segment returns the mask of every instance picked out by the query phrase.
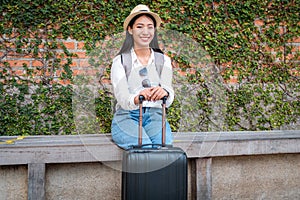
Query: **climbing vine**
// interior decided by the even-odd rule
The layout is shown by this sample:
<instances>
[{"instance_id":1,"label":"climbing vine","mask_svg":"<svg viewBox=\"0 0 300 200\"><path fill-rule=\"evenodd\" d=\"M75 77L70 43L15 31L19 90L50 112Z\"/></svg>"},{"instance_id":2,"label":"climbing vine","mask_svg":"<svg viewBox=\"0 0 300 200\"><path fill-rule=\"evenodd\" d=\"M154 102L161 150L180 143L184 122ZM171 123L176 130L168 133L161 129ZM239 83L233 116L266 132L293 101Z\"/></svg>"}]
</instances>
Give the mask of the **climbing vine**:
<instances>
[{"instance_id":1,"label":"climbing vine","mask_svg":"<svg viewBox=\"0 0 300 200\"><path fill-rule=\"evenodd\" d=\"M299 13L300 5L298 0L284 1L280 0L270 1L253 0L237 1L219 0L213 1L209 0L199 1L192 0L180 1L155 0L142 2L160 15L163 21L162 29L175 31L192 40L207 53L214 64L208 76L202 68L196 68L189 56L170 51L165 52L174 60L174 72L182 75L176 76L175 84L188 87L177 87L176 100L167 113L173 131L249 130L299 129L300 103L299 71L300 51L299 47L300 29ZM99 0L87 1L63 0L51 1L33 0L15 1L1 0L0 12L0 135L77 134L72 104L74 93L74 76L76 69L73 61L81 56L70 50L64 41L73 40L84 42L83 51L92 52L102 40L121 32L123 20L140 1L131 1L125 0L117 1ZM100 86L94 101L96 116L95 122L100 126L99 132L110 132L110 123L112 116L112 94L110 88ZM101 85L109 85L109 60L98 75ZM192 93L191 103L182 102L187 98L179 95ZM89 128L83 133L92 133L94 128ZM185 83L178 79L183 76ZM226 98L218 98L220 93ZM190 117L183 117L186 113Z\"/></svg>"}]
</instances>

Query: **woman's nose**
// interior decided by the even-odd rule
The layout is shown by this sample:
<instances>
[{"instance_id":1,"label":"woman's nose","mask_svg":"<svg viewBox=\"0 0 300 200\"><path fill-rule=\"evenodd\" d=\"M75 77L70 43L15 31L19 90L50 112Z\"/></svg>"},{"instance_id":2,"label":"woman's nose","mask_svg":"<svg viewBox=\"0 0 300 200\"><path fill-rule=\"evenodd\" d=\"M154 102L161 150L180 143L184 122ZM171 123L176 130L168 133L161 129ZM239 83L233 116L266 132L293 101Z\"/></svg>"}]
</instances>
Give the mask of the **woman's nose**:
<instances>
[{"instance_id":1,"label":"woman's nose","mask_svg":"<svg viewBox=\"0 0 300 200\"><path fill-rule=\"evenodd\" d=\"M142 34L146 35L150 34L150 29L146 27L145 26L142 30Z\"/></svg>"}]
</instances>

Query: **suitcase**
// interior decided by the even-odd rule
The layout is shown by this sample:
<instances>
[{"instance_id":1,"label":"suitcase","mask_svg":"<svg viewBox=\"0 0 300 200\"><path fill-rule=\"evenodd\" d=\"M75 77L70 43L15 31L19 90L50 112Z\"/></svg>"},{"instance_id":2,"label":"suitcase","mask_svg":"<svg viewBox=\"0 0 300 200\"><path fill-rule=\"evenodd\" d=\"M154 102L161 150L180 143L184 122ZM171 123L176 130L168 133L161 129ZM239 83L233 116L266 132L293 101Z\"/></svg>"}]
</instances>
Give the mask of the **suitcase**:
<instances>
[{"instance_id":1,"label":"suitcase","mask_svg":"<svg viewBox=\"0 0 300 200\"><path fill-rule=\"evenodd\" d=\"M165 106L166 98L163 99L162 110L163 108L162 123L162 143L159 148L143 148L141 135L142 125L141 126L142 118L142 105L143 97L140 97L140 106L139 129L138 146L132 148L124 151L123 155L122 170L122 200L183 200L187 199L187 158L185 152L181 149L177 147L167 146L165 144Z\"/></svg>"}]
</instances>

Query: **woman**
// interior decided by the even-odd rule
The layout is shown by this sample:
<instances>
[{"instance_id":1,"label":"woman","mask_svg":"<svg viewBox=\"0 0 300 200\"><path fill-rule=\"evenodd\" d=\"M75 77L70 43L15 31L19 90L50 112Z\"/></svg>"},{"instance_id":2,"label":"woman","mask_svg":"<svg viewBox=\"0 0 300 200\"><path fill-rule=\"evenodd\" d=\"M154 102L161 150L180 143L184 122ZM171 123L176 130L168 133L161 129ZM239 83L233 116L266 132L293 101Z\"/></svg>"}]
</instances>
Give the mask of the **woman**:
<instances>
[{"instance_id":1,"label":"woman","mask_svg":"<svg viewBox=\"0 0 300 200\"><path fill-rule=\"evenodd\" d=\"M126 32L126 37L122 47L119 53L113 60L111 71L111 79L115 97L117 101L116 108L112 123L112 139L120 148L127 149L138 144L139 99L140 94L146 99L143 103L143 123L142 144L161 144L161 131L162 121L161 99L167 95L166 107L170 106L174 99L174 92L172 86L172 68L170 58L163 54L162 64L163 64L161 72L157 71L155 52L163 53L159 48L157 39L156 28L160 26L161 20L157 14L150 11L148 7L144 5L138 5L132 10L130 14L125 20L123 25ZM166 145L172 144L172 135L169 123L166 120ZM125 70L124 63L128 58L124 56L127 53L130 57L130 74Z\"/></svg>"}]
</instances>

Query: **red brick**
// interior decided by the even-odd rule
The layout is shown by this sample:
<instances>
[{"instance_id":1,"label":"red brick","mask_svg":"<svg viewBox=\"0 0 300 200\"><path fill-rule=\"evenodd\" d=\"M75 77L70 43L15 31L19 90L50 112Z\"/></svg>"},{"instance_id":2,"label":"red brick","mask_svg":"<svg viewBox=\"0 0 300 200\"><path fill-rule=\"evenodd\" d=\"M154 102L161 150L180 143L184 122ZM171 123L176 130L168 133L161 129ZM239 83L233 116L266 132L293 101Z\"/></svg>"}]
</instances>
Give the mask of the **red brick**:
<instances>
[{"instance_id":1,"label":"red brick","mask_svg":"<svg viewBox=\"0 0 300 200\"><path fill-rule=\"evenodd\" d=\"M238 81L237 78L233 77L232 78L231 77L229 81L227 81L231 84L235 84L239 82Z\"/></svg>"},{"instance_id":2,"label":"red brick","mask_svg":"<svg viewBox=\"0 0 300 200\"><path fill-rule=\"evenodd\" d=\"M293 46L291 51L294 52L299 52L300 50L300 46Z\"/></svg>"},{"instance_id":3,"label":"red brick","mask_svg":"<svg viewBox=\"0 0 300 200\"><path fill-rule=\"evenodd\" d=\"M35 60L33 61L32 62L32 66L35 67L42 67L43 65L43 63L41 61Z\"/></svg>"},{"instance_id":4,"label":"red brick","mask_svg":"<svg viewBox=\"0 0 300 200\"><path fill-rule=\"evenodd\" d=\"M14 69L13 74L20 76L23 76L24 74L24 70L18 69L19 70L15 70Z\"/></svg>"},{"instance_id":5,"label":"red brick","mask_svg":"<svg viewBox=\"0 0 300 200\"><path fill-rule=\"evenodd\" d=\"M111 81L108 79L103 79L102 78L101 83L106 84L111 84Z\"/></svg>"},{"instance_id":6,"label":"red brick","mask_svg":"<svg viewBox=\"0 0 300 200\"><path fill-rule=\"evenodd\" d=\"M81 71L82 70L74 69L73 70L73 76L75 76L80 75Z\"/></svg>"},{"instance_id":7,"label":"red brick","mask_svg":"<svg viewBox=\"0 0 300 200\"><path fill-rule=\"evenodd\" d=\"M77 54L76 58L86 58L87 56L86 57L86 52L85 51L83 52L75 52L76 56Z\"/></svg>"},{"instance_id":8,"label":"red brick","mask_svg":"<svg viewBox=\"0 0 300 200\"><path fill-rule=\"evenodd\" d=\"M300 37L296 38L292 41L295 43L300 43Z\"/></svg>"},{"instance_id":9,"label":"red brick","mask_svg":"<svg viewBox=\"0 0 300 200\"><path fill-rule=\"evenodd\" d=\"M90 67L91 66L88 61L88 59L81 59L79 62L79 67Z\"/></svg>"},{"instance_id":10,"label":"red brick","mask_svg":"<svg viewBox=\"0 0 300 200\"><path fill-rule=\"evenodd\" d=\"M75 42L63 42L63 43L68 50L72 50L75 49Z\"/></svg>"},{"instance_id":11,"label":"red brick","mask_svg":"<svg viewBox=\"0 0 300 200\"><path fill-rule=\"evenodd\" d=\"M297 58L298 57L294 54L289 54L285 56L285 59L288 60L296 60Z\"/></svg>"},{"instance_id":12,"label":"red brick","mask_svg":"<svg viewBox=\"0 0 300 200\"><path fill-rule=\"evenodd\" d=\"M283 27L279 27L279 34L282 35L285 33L285 28Z\"/></svg>"},{"instance_id":13,"label":"red brick","mask_svg":"<svg viewBox=\"0 0 300 200\"><path fill-rule=\"evenodd\" d=\"M28 66L30 66L30 62L29 61L21 60L9 60L5 62L8 62L11 67L21 67L25 64Z\"/></svg>"},{"instance_id":14,"label":"red brick","mask_svg":"<svg viewBox=\"0 0 300 200\"><path fill-rule=\"evenodd\" d=\"M73 60L72 59L72 63L69 65L72 67L76 67L77 66L77 62ZM67 64L67 61L66 60L62 60L61 63L61 65Z\"/></svg>"},{"instance_id":15,"label":"red brick","mask_svg":"<svg viewBox=\"0 0 300 200\"><path fill-rule=\"evenodd\" d=\"M83 69L76 69L78 70L73 70L73 76L81 75L85 75L96 76L96 75L98 72L98 70L92 69L85 70Z\"/></svg>"},{"instance_id":16,"label":"red brick","mask_svg":"<svg viewBox=\"0 0 300 200\"><path fill-rule=\"evenodd\" d=\"M37 47L40 49L46 48L45 47L44 43L42 43Z\"/></svg>"},{"instance_id":17,"label":"red brick","mask_svg":"<svg viewBox=\"0 0 300 200\"><path fill-rule=\"evenodd\" d=\"M186 76L187 73L186 72L181 70L177 70L177 73L181 76Z\"/></svg>"},{"instance_id":18,"label":"red brick","mask_svg":"<svg viewBox=\"0 0 300 200\"><path fill-rule=\"evenodd\" d=\"M300 72L297 70L290 70L290 74L292 74L294 76L300 76Z\"/></svg>"},{"instance_id":19,"label":"red brick","mask_svg":"<svg viewBox=\"0 0 300 200\"><path fill-rule=\"evenodd\" d=\"M77 49L84 49L84 42L77 42Z\"/></svg>"},{"instance_id":20,"label":"red brick","mask_svg":"<svg viewBox=\"0 0 300 200\"><path fill-rule=\"evenodd\" d=\"M263 26L264 24L263 20L257 19L254 21L254 24L257 26Z\"/></svg>"},{"instance_id":21,"label":"red brick","mask_svg":"<svg viewBox=\"0 0 300 200\"><path fill-rule=\"evenodd\" d=\"M69 80L60 80L57 82L63 85L67 85L71 84L71 81Z\"/></svg>"}]
</instances>

